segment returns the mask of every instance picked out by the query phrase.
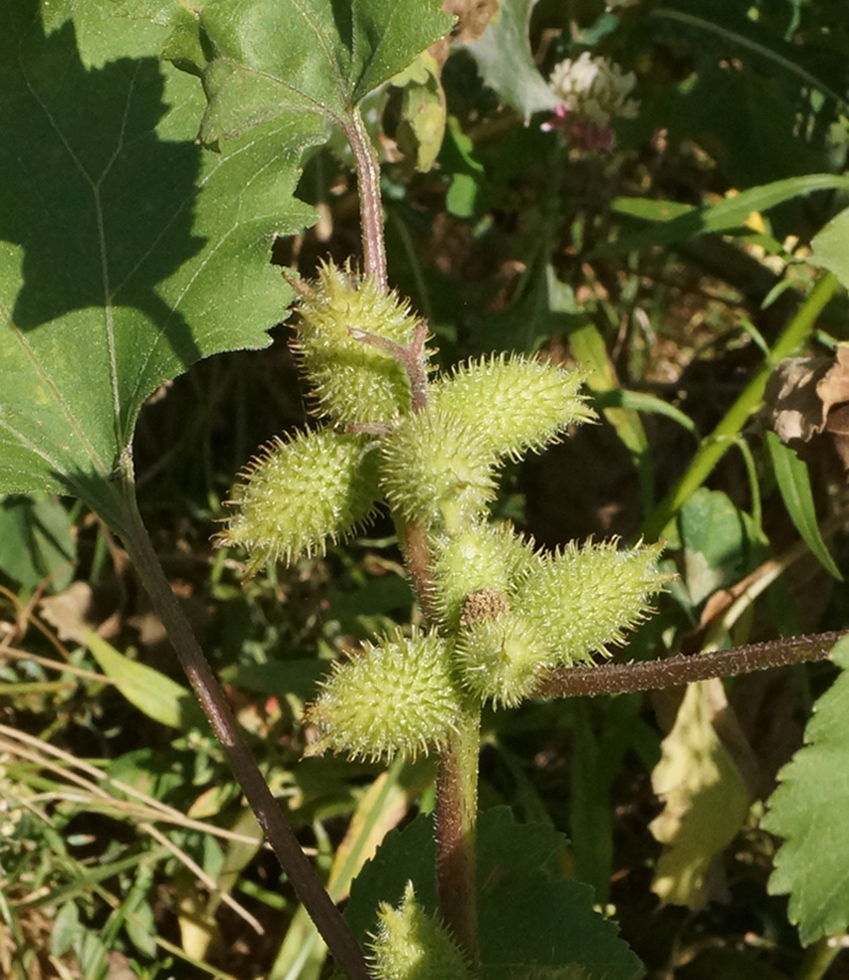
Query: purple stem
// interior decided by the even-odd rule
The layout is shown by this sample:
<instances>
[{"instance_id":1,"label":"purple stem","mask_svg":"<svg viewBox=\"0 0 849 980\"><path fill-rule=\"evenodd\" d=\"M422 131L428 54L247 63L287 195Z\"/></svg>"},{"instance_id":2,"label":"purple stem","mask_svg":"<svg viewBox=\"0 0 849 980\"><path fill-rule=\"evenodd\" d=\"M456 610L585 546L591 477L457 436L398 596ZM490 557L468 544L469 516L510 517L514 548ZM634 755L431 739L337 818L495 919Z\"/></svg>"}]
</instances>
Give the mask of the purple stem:
<instances>
[{"instance_id":1,"label":"purple stem","mask_svg":"<svg viewBox=\"0 0 849 980\"><path fill-rule=\"evenodd\" d=\"M355 158L359 189L362 240L365 272L372 277L380 289L386 291L388 287L388 281L384 240L382 201L380 190L380 171L375 152L358 109L352 108L348 122L343 128Z\"/></svg>"},{"instance_id":2,"label":"purple stem","mask_svg":"<svg viewBox=\"0 0 849 980\"><path fill-rule=\"evenodd\" d=\"M780 666L828 658L831 648L846 632L829 632L815 635L786 638L742 646L722 651L690 655L677 655L663 659L628 663L557 668L543 677L534 692L536 697L569 697L632 692L681 686L705 679L743 674Z\"/></svg>"}]
</instances>

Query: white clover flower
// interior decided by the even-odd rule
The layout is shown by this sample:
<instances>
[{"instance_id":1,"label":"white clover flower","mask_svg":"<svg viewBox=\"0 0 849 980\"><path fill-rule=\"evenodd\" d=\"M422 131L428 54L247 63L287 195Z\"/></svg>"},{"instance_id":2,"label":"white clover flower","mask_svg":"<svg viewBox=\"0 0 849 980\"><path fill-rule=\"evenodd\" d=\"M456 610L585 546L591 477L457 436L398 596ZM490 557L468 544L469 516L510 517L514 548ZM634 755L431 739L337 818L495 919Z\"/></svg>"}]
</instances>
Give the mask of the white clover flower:
<instances>
[{"instance_id":1,"label":"white clover flower","mask_svg":"<svg viewBox=\"0 0 849 980\"><path fill-rule=\"evenodd\" d=\"M608 126L612 117L635 118L638 112L639 102L628 98L636 83L634 72L623 73L620 67L603 57L594 57L586 50L576 59L567 59L556 65L550 77L550 86L569 112L600 128Z\"/></svg>"}]
</instances>

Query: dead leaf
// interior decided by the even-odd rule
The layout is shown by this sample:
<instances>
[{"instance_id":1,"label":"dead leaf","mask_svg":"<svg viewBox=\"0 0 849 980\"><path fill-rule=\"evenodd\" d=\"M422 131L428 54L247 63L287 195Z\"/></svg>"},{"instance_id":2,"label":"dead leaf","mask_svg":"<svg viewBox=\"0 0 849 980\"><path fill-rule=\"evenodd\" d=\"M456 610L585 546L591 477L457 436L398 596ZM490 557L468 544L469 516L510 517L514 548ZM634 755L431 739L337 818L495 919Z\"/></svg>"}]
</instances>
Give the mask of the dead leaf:
<instances>
[{"instance_id":1,"label":"dead leaf","mask_svg":"<svg viewBox=\"0 0 849 980\"><path fill-rule=\"evenodd\" d=\"M455 39L463 43L475 40L482 36L490 22L497 16L499 7L498 0L444 0L442 8L445 12L454 15L457 19L451 34L432 45L429 50L441 67L448 57L451 42Z\"/></svg>"},{"instance_id":2,"label":"dead leaf","mask_svg":"<svg viewBox=\"0 0 849 980\"><path fill-rule=\"evenodd\" d=\"M792 358L781 362L771 377L764 396L770 425L784 443L794 449L801 458L809 460L827 445L835 452L845 471L849 470L849 347L837 346L834 357Z\"/></svg>"},{"instance_id":3,"label":"dead leaf","mask_svg":"<svg viewBox=\"0 0 849 980\"><path fill-rule=\"evenodd\" d=\"M60 593L44 598L40 604L41 615L45 621L54 627L59 638L64 642L71 641L84 644L84 632L93 630L94 625L88 615L92 604L92 589L88 583L77 581Z\"/></svg>"},{"instance_id":4,"label":"dead leaf","mask_svg":"<svg viewBox=\"0 0 849 980\"><path fill-rule=\"evenodd\" d=\"M464 43L480 38L489 24L497 15L499 7L498 0L444 0L442 10L457 17L457 21L452 31L452 36Z\"/></svg>"},{"instance_id":5,"label":"dead leaf","mask_svg":"<svg viewBox=\"0 0 849 980\"><path fill-rule=\"evenodd\" d=\"M657 866L651 889L666 903L684 905L696 911L712 899L722 897L725 886L714 860L737 834L747 817L750 799L743 777L715 730L713 720L727 705L721 681L710 681L691 685L684 696L673 728L662 744L662 757L652 774L652 786L664 804L664 810L649 826L654 837L666 846Z\"/></svg>"},{"instance_id":6,"label":"dead leaf","mask_svg":"<svg viewBox=\"0 0 849 980\"><path fill-rule=\"evenodd\" d=\"M132 968L131 962L124 954L114 951L108 954L108 980L138 980L138 975Z\"/></svg>"}]
</instances>

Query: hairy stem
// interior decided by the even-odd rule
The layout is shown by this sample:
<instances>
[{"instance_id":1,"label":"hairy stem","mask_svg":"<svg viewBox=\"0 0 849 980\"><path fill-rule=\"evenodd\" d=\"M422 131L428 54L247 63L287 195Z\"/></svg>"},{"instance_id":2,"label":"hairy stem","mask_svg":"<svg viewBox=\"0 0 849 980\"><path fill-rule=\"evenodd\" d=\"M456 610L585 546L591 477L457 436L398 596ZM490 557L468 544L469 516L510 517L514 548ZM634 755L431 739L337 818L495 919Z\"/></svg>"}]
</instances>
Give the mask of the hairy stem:
<instances>
[{"instance_id":1,"label":"hairy stem","mask_svg":"<svg viewBox=\"0 0 849 980\"><path fill-rule=\"evenodd\" d=\"M388 282L385 249L379 163L358 109L353 108L344 130L355 159L359 190L361 228L365 273L372 277L381 289L387 290Z\"/></svg>"},{"instance_id":2,"label":"hairy stem","mask_svg":"<svg viewBox=\"0 0 849 980\"><path fill-rule=\"evenodd\" d=\"M476 883L476 836L480 709L470 705L460 729L452 735L448 745L440 754L438 767L436 820L437 828L437 888L440 910L455 939L466 951L473 963L477 961ZM345 131L355 157L359 185L362 237L366 271L382 289L388 289L378 162L358 111L354 110ZM396 514L395 521L408 570L426 622L434 623L432 562L425 528L417 522L408 522ZM426 408L428 394L426 352L427 324L422 321L409 348L392 345L368 333L359 333L358 339L379 346L394 356L404 367L410 379L413 412Z\"/></svg>"},{"instance_id":3,"label":"hairy stem","mask_svg":"<svg viewBox=\"0 0 849 980\"><path fill-rule=\"evenodd\" d=\"M267 839L300 900L312 918L340 967L351 980L370 980L362 950L304 854L278 803L271 793L256 762L241 735L231 709L168 582L156 555L139 512L132 483L126 482L123 495L124 520L119 531L139 576L166 630L176 654L239 783Z\"/></svg>"},{"instance_id":4,"label":"hairy stem","mask_svg":"<svg viewBox=\"0 0 849 980\"><path fill-rule=\"evenodd\" d=\"M393 357L405 371L409 380L411 391L411 406L414 413L426 408L428 397L427 362L426 342L428 330L426 321L419 321L412 341L409 346L402 345L388 338L362 330L356 329L348 331L352 337L379 349Z\"/></svg>"},{"instance_id":5,"label":"hairy stem","mask_svg":"<svg viewBox=\"0 0 849 980\"><path fill-rule=\"evenodd\" d=\"M461 726L451 736L447 745L439 753L437 783L436 822L437 852L437 894L440 911L452 934L473 963L477 963L476 880L476 835L479 749L480 745L480 707L470 703L466 709ZM396 514L396 523L407 567L426 622L434 622L436 612L433 606L433 575L426 531L420 523L403 521Z\"/></svg>"},{"instance_id":6,"label":"hairy stem","mask_svg":"<svg viewBox=\"0 0 849 980\"><path fill-rule=\"evenodd\" d=\"M404 554L405 563L411 579L418 603L427 624L433 623L436 618L436 610L434 606L434 587L431 563L432 558L425 528L418 522L396 520L400 544Z\"/></svg>"},{"instance_id":7,"label":"hairy stem","mask_svg":"<svg viewBox=\"0 0 849 980\"><path fill-rule=\"evenodd\" d=\"M476 706L469 706L461 728L453 734L447 747L440 752L438 768L436 822L437 848L437 892L440 911L454 938L470 957L473 964L477 964L476 839L479 748L480 744L480 709Z\"/></svg>"},{"instance_id":8,"label":"hairy stem","mask_svg":"<svg viewBox=\"0 0 849 980\"><path fill-rule=\"evenodd\" d=\"M560 668L549 673L542 679L534 692L534 696L553 697L596 696L602 694L626 693L680 686L706 679L743 674L780 666L816 660L828 659L831 648L846 633L831 632L807 636L786 638L742 646L727 650L693 655L678 655L663 659L632 663Z\"/></svg>"}]
</instances>

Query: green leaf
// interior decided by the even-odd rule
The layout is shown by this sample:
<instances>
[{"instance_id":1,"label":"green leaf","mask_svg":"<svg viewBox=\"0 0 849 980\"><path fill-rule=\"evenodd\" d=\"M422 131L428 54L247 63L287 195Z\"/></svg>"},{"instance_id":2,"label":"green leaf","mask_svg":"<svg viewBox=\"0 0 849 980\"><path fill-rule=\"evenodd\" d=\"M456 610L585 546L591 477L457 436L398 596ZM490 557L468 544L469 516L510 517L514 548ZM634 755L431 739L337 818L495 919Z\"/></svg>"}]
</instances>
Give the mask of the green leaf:
<instances>
[{"instance_id":1,"label":"green leaf","mask_svg":"<svg viewBox=\"0 0 849 980\"><path fill-rule=\"evenodd\" d=\"M618 378L604 339L599 329L590 317L585 313L569 333L569 343L571 351L579 364L588 371L587 384L594 396L594 401L604 412L605 418L613 427L623 444L631 454L638 471L643 498L648 509L654 498L654 470L647 437L642 421L636 411L641 406L626 404L628 394L620 389ZM565 285L561 283L557 295L563 296Z\"/></svg>"},{"instance_id":2,"label":"green leaf","mask_svg":"<svg viewBox=\"0 0 849 980\"><path fill-rule=\"evenodd\" d=\"M580 963L589 980L629 980L644 975L640 961L619 937L616 923L594 911L594 890L586 884L563 876L565 837L544 824L517 824L509 808L499 807L482 813L479 830L479 932L481 955L487 980L508 980L516 975L518 966L525 964L559 967Z\"/></svg>"},{"instance_id":3,"label":"green leaf","mask_svg":"<svg viewBox=\"0 0 849 980\"><path fill-rule=\"evenodd\" d=\"M285 118L293 113L307 113L342 124L359 101L412 62L417 54L449 32L454 19L440 11L441 0L355 0L349 3L314 0L207 0L199 13L190 12L178 4L172 4L174 29L164 52L177 65L202 76L210 103L200 132L204 143L213 143L270 120ZM151 14L146 0L131 0L123 5L127 13Z\"/></svg>"},{"instance_id":4,"label":"green leaf","mask_svg":"<svg viewBox=\"0 0 849 980\"><path fill-rule=\"evenodd\" d=\"M97 662L106 675L113 680L126 699L148 717L162 724L176 729L187 730L204 725L203 713L190 691L156 670L125 656L96 634L87 633L86 644Z\"/></svg>"},{"instance_id":5,"label":"green leaf","mask_svg":"<svg viewBox=\"0 0 849 980\"><path fill-rule=\"evenodd\" d=\"M367 864L353 882L345 916L356 938L364 944L377 926L377 910L379 902L386 901L394 906L399 904L408 880L413 882L417 898L423 907L432 913L436 908L436 847L432 815L420 814L402 830L393 830L388 833L373 859Z\"/></svg>"},{"instance_id":6,"label":"green leaf","mask_svg":"<svg viewBox=\"0 0 849 980\"><path fill-rule=\"evenodd\" d=\"M69 513L55 497L38 495L33 497L11 496L0 502L0 569L26 589L33 589L45 580L49 592L61 591L72 582L76 557L76 545Z\"/></svg>"},{"instance_id":7,"label":"green leaf","mask_svg":"<svg viewBox=\"0 0 849 980\"><path fill-rule=\"evenodd\" d=\"M527 121L534 112L554 109L559 100L537 69L530 46L528 32L531 13L536 0L500 0L498 18L490 23L480 39L468 43L467 48L477 62L479 71L485 83L496 91L501 99L521 113Z\"/></svg>"},{"instance_id":8,"label":"green leaf","mask_svg":"<svg viewBox=\"0 0 849 980\"><path fill-rule=\"evenodd\" d=\"M164 17L151 15L151 19L160 23L147 23L137 20L131 25L117 17L120 0L37 0L43 32L48 36L61 29L68 21L72 21L81 60L86 69L101 68L107 63L123 58L153 57L158 55L168 34ZM26 11L34 0L25 0L18 3L22 16L30 16ZM159 6L170 4L172 0L161 0ZM149 0L153 5L157 0Z\"/></svg>"},{"instance_id":9,"label":"green leaf","mask_svg":"<svg viewBox=\"0 0 849 980\"><path fill-rule=\"evenodd\" d=\"M481 812L478 828L478 892L481 959L486 980L505 980L518 974L517 966L532 965L563 967L580 963L587 977L608 980L631 980L644 974L640 962L618 936L615 923L602 917L593 909L593 890L587 885L561 876L566 839L544 824L517 824L507 807L499 807ZM432 817L422 815L405 829L388 834L373 861L367 864L354 883L346 915L357 937L363 939L375 929L377 902L399 903L408 880L412 880L418 901L430 913L436 912L435 847Z\"/></svg>"},{"instance_id":10,"label":"green leaf","mask_svg":"<svg viewBox=\"0 0 849 980\"><path fill-rule=\"evenodd\" d=\"M72 946L79 934L80 928L79 908L74 901L66 901L61 907L56 915L51 932L50 943L51 954L56 957L62 957Z\"/></svg>"},{"instance_id":11,"label":"green leaf","mask_svg":"<svg viewBox=\"0 0 849 980\"><path fill-rule=\"evenodd\" d=\"M483 199L486 177L483 165L476 157L474 143L468 135L464 133L456 116L449 116L439 156L439 165L443 172L450 177L451 181L446 200L446 209L457 217L471 217Z\"/></svg>"},{"instance_id":12,"label":"green leaf","mask_svg":"<svg viewBox=\"0 0 849 980\"><path fill-rule=\"evenodd\" d=\"M813 253L807 260L812 264L832 271L844 287L849 287L849 208L838 213L813 239L811 243Z\"/></svg>"},{"instance_id":13,"label":"green leaf","mask_svg":"<svg viewBox=\"0 0 849 980\"><path fill-rule=\"evenodd\" d=\"M75 8L69 0L51 4L53 33L44 36L35 0L0 7L0 132L0 423L0 492L60 491L78 496L115 523L124 513L110 477L127 459L136 417L147 395L197 360L219 351L266 346L268 328L279 320L293 293L268 262L273 235L294 232L313 220L313 211L292 198L303 150L321 137L314 117L293 117L260 127L249 141L236 141L221 156L203 152L193 140L204 99L197 81L149 57L126 58L87 68L77 49L73 24L58 14Z\"/></svg>"},{"instance_id":14,"label":"green leaf","mask_svg":"<svg viewBox=\"0 0 849 980\"><path fill-rule=\"evenodd\" d=\"M157 932L153 905L143 902L139 902L126 917L123 924L129 938L137 950L150 959L155 959L158 949L156 939Z\"/></svg>"},{"instance_id":15,"label":"green leaf","mask_svg":"<svg viewBox=\"0 0 849 980\"><path fill-rule=\"evenodd\" d=\"M109 778L118 782L131 785L137 790L161 801L182 786L190 784L195 766L195 759L187 753L159 747L155 749L139 749L125 753L109 763L106 769Z\"/></svg>"},{"instance_id":16,"label":"green leaf","mask_svg":"<svg viewBox=\"0 0 849 980\"><path fill-rule=\"evenodd\" d=\"M523 965L561 968L576 964L583 968L585 980L633 980L644 975L643 965L618 935L616 924L595 911L593 891L589 886L575 880L547 881L540 876L528 874L504 883L481 909L479 920L482 959L487 980L511 980Z\"/></svg>"},{"instance_id":17,"label":"green leaf","mask_svg":"<svg viewBox=\"0 0 849 980\"><path fill-rule=\"evenodd\" d=\"M302 701L306 701L316 696L318 680L326 670L326 663L313 657L312 658L275 659L262 663L251 663L228 666L221 671L221 678L234 687L264 694L270 694L282 699L289 695L293 695Z\"/></svg>"},{"instance_id":18,"label":"green leaf","mask_svg":"<svg viewBox=\"0 0 849 980\"><path fill-rule=\"evenodd\" d=\"M818 524L807 465L800 459L792 449L784 444L775 432L767 431L766 439L780 493L794 525L811 551L829 573L840 582L843 578L822 538Z\"/></svg>"},{"instance_id":19,"label":"green leaf","mask_svg":"<svg viewBox=\"0 0 849 980\"><path fill-rule=\"evenodd\" d=\"M740 226L752 212L766 211L788 200L820 190L849 190L849 178L830 174L811 174L776 181L741 192L714 205L686 211L651 228L629 235L595 249L590 257L613 256L653 245L668 245L685 241L700 234L725 232ZM614 201L613 208L644 217L649 217L650 212L644 210L642 214L634 206L631 198Z\"/></svg>"},{"instance_id":20,"label":"green leaf","mask_svg":"<svg viewBox=\"0 0 849 980\"><path fill-rule=\"evenodd\" d=\"M692 213L696 209L691 205L668 200L657 200L645 198L637 198L621 197L614 200L611 205L611 211L647 221L660 222L668 222L685 214Z\"/></svg>"},{"instance_id":21,"label":"green leaf","mask_svg":"<svg viewBox=\"0 0 849 980\"><path fill-rule=\"evenodd\" d=\"M128 937L133 944L144 956L153 959L157 952L157 931L153 904L148 900L151 891L154 887L154 871L150 864L141 864L137 870L132 886L116 910L110 924L111 928L107 933L112 940L119 926L125 929Z\"/></svg>"},{"instance_id":22,"label":"green leaf","mask_svg":"<svg viewBox=\"0 0 849 980\"><path fill-rule=\"evenodd\" d=\"M789 918L799 926L801 943L807 946L821 938L843 933L849 925L849 830L849 742L846 738L846 719L849 715L849 641L845 637L833 649L831 658L842 670L834 684L817 702L805 733L805 745L779 773L779 786L770 799L769 811L761 823L764 829L785 839L775 860L776 866L769 883L771 894L790 894Z\"/></svg>"},{"instance_id":23,"label":"green leaf","mask_svg":"<svg viewBox=\"0 0 849 980\"><path fill-rule=\"evenodd\" d=\"M619 407L636 411L662 415L675 422L698 439L698 434L695 424L690 417L673 405L656 396L641 392L617 388L595 394L592 400L593 407L602 410L612 407Z\"/></svg>"},{"instance_id":24,"label":"green leaf","mask_svg":"<svg viewBox=\"0 0 849 980\"><path fill-rule=\"evenodd\" d=\"M683 505L678 518L679 532L685 555L685 577L692 603L696 606L718 589L736 582L752 568L763 552L763 544L750 518L742 511L722 492L699 488Z\"/></svg>"},{"instance_id":25,"label":"green leaf","mask_svg":"<svg viewBox=\"0 0 849 980\"><path fill-rule=\"evenodd\" d=\"M401 115L395 137L400 150L413 162L417 171L428 172L433 166L442 146L446 125L446 103L441 81L441 65L429 51L424 51L402 72L392 79L392 86L403 89Z\"/></svg>"}]
</instances>

